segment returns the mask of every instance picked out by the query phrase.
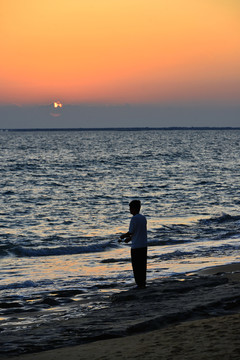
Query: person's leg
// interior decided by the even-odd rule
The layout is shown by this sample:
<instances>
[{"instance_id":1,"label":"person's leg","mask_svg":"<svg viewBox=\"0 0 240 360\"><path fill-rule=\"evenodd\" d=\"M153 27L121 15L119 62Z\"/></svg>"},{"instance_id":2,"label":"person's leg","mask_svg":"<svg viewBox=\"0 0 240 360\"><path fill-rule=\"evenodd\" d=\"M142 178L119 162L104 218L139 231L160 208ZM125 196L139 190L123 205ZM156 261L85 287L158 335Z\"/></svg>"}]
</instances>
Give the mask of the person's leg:
<instances>
[{"instance_id":1,"label":"person's leg","mask_svg":"<svg viewBox=\"0 0 240 360\"><path fill-rule=\"evenodd\" d=\"M145 248L143 248L141 254L141 264L142 262L141 271L141 280L142 286L146 287L146 279L147 263L147 247Z\"/></svg>"},{"instance_id":2,"label":"person's leg","mask_svg":"<svg viewBox=\"0 0 240 360\"><path fill-rule=\"evenodd\" d=\"M131 249L131 257L133 270L135 281L138 287L145 287L146 283L146 278L147 258L147 248L138 248L136 249Z\"/></svg>"}]
</instances>

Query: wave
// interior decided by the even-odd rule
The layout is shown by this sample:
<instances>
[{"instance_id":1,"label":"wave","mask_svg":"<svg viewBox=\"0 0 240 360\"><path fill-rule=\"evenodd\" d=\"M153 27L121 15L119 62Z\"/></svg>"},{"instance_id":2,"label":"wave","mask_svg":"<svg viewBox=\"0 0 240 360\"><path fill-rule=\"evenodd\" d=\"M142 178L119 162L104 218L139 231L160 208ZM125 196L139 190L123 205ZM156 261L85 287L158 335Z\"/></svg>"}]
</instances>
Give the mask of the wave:
<instances>
[{"instance_id":1,"label":"wave","mask_svg":"<svg viewBox=\"0 0 240 360\"><path fill-rule=\"evenodd\" d=\"M186 261L189 257L191 259L196 258L201 259L199 258L204 258L208 257L209 258L213 257L214 258L216 257L227 256L233 253L236 253L236 251L239 251L240 245L238 244L224 244L226 245L222 245L214 247L208 247L208 246L196 249L192 251L184 251L178 250L171 252L160 254L156 254L151 256L147 256L151 259L156 259L156 261L163 261L182 260Z\"/></svg>"},{"instance_id":2,"label":"wave","mask_svg":"<svg viewBox=\"0 0 240 360\"><path fill-rule=\"evenodd\" d=\"M15 283L11 283L6 285L2 285L0 286L0 290L8 290L12 289L29 288L36 287L40 286L36 283L30 280L27 280L27 281Z\"/></svg>"},{"instance_id":3,"label":"wave","mask_svg":"<svg viewBox=\"0 0 240 360\"><path fill-rule=\"evenodd\" d=\"M216 223L220 224L228 222L235 222L240 220L240 216L239 215L235 215L235 216L223 213L221 216L213 217L212 217L208 219L200 219L199 222L207 225L211 223Z\"/></svg>"},{"instance_id":4,"label":"wave","mask_svg":"<svg viewBox=\"0 0 240 360\"><path fill-rule=\"evenodd\" d=\"M91 253L102 252L117 246L112 242L106 242L104 243L87 245L85 246L80 245L78 246L71 246L49 247L38 247L38 248L19 246L15 246L4 250L0 252L0 255L5 256L29 257L37 257L52 256L71 255L78 254Z\"/></svg>"},{"instance_id":5,"label":"wave","mask_svg":"<svg viewBox=\"0 0 240 360\"><path fill-rule=\"evenodd\" d=\"M10 244L10 246L5 246L0 248L0 256L3 257L11 256L22 257L37 257L58 256L93 253L102 252L116 248L120 245L112 241L108 241L103 243L87 245L68 246L48 247L29 247ZM166 246L177 245L192 242L189 240L177 240L170 239L166 240L150 240L148 244L149 247L156 246ZM101 262L114 262L129 261L124 259L116 259L110 260L108 259Z\"/></svg>"},{"instance_id":6,"label":"wave","mask_svg":"<svg viewBox=\"0 0 240 360\"><path fill-rule=\"evenodd\" d=\"M150 240L148 241L148 245L149 247L156 246L165 246L178 245L183 244L190 243L193 241L188 239L187 240L181 239L173 240L175 239L167 239L165 240Z\"/></svg>"},{"instance_id":7,"label":"wave","mask_svg":"<svg viewBox=\"0 0 240 360\"><path fill-rule=\"evenodd\" d=\"M228 239L230 240L240 236L240 215L221 214L222 215L199 219L199 220L188 225L184 224L172 224L167 226L163 224L162 226L149 233L150 237L149 246L169 246L190 243L194 242L196 244L202 241L215 241Z\"/></svg>"},{"instance_id":8,"label":"wave","mask_svg":"<svg viewBox=\"0 0 240 360\"><path fill-rule=\"evenodd\" d=\"M198 220L198 221L190 225L180 224L174 224L167 226L162 226L161 228L149 231L149 236L148 247L169 246L174 248L175 246L194 243L198 246L203 242L210 241L229 240L240 237L240 232L239 228L240 216L238 215L222 214L222 215ZM63 238L54 236L44 239L44 244L40 245L39 241L29 240L29 244L25 241L17 244L6 239L0 246L0 257L7 257L11 256L20 257L37 257L56 256L94 253L98 253L117 248L121 245L109 238L100 238L92 237L81 239L74 239L74 243L70 244ZM61 240L61 246L59 246L60 242L55 239ZM84 243L80 244L83 239Z\"/></svg>"}]
</instances>

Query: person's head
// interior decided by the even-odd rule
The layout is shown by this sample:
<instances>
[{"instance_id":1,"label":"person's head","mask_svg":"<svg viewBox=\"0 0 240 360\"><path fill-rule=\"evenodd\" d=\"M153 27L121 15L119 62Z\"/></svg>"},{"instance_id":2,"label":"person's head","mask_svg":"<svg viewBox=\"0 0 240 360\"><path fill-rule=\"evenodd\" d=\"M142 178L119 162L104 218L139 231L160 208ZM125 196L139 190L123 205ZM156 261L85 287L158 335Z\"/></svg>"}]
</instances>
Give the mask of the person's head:
<instances>
[{"instance_id":1,"label":"person's head","mask_svg":"<svg viewBox=\"0 0 240 360\"><path fill-rule=\"evenodd\" d=\"M138 214L140 211L141 205L141 201L139 200L134 200L129 203L130 211L131 214L134 215Z\"/></svg>"}]
</instances>

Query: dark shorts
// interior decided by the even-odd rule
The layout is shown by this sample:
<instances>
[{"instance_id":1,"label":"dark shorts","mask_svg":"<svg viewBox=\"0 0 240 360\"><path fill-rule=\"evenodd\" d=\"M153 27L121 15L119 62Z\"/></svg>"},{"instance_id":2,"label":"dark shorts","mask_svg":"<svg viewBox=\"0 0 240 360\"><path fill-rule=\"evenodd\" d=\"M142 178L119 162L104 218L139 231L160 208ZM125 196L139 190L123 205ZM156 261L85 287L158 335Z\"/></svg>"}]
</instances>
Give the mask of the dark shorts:
<instances>
[{"instance_id":1,"label":"dark shorts","mask_svg":"<svg viewBox=\"0 0 240 360\"><path fill-rule=\"evenodd\" d=\"M146 280L147 260L147 247L143 247L145 248L141 248L131 249L131 258L134 276L136 284L140 287L144 287L146 284Z\"/></svg>"}]
</instances>

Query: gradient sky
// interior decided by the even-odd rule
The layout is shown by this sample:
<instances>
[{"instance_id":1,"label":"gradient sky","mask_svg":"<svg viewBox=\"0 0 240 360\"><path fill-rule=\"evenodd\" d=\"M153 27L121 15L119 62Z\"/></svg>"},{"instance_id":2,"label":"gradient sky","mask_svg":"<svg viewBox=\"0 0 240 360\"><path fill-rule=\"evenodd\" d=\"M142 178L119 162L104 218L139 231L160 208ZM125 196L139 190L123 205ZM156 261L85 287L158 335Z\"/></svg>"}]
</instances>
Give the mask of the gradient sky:
<instances>
[{"instance_id":1,"label":"gradient sky","mask_svg":"<svg viewBox=\"0 0 240 360\"><path fill-rule=\"evenodd\" d=\"M1 46L0 69L0 104L47 104L59 100L64 103L105 103L112 104L131 103L135 104L160 103L217 103L236 104L240 99L240 0L235 0L57 0L0 0L0 40Z\"/></svg>"}]
</instances>

